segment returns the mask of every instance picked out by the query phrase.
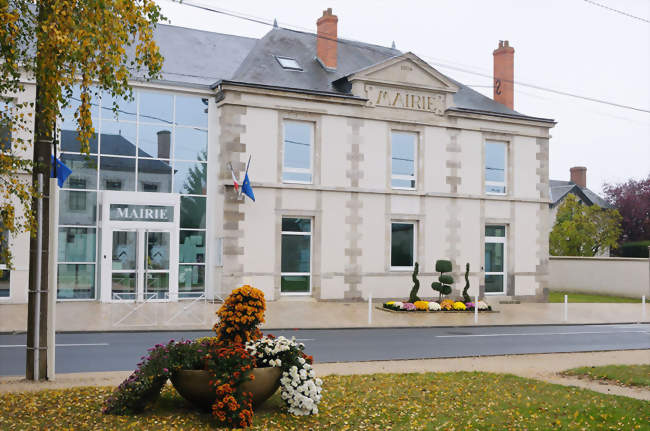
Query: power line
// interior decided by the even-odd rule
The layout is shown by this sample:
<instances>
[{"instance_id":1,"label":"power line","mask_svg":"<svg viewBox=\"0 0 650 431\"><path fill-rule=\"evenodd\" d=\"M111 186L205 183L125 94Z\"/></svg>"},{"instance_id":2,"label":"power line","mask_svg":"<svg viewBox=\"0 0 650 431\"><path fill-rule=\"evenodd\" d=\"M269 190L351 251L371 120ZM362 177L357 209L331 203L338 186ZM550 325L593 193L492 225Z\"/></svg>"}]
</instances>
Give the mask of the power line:
<instances>
[{"instance_id":1,"label":"power line","mask_svg":"<svg viewBox=\"0 0 650 431\"><path fill-rule=\"evenodd\" d=\"M592 0L582 0L587 3L607 10L635 19L646 23L650 23L650 20L630 14L626 12L612 8L603 4L598 3Z\"/></svg>"},{"instance_id":2,"label":"power line","mask_svg":"<svg viewBox=\"0 0 650 431\"><path fill-rule=\"evenodd\" d=\"M518 81L502 79L502 81L553 93L564 96L612 106L646 113L650 113L650 109L646 109L612 102L605 100L592 97L579 95L565 91L557 90L533 84L526 83ZM273 27L275 25L271 21L258 18L251 18L239 13L216 9L202 5L198 5L184 1L180 1L179 4L188 6L208 11ZM493 79L493 76L485 73L473 71L468 69L454 66L436 61L431 57L422 55L422 58L437 66L461 72ZM358 48L370 50L370 48L363 45L356 44L351 41L339 39L313 33L313 37L334 41L340 44L349 44ZM175 0L168 0L175 3Z\"/></svg>"},{"instance_id":3,"label":"power line","mask_svg":"<svg viewBox=\"0 0 650 431\"><path fill-rule=\"evenodd\" d=\"M565 96L608 105L641 112L650 113L649 109L640 108L611 102L605 100L576 94L541 86L512 80L502 79L502 81L536 89L556 94ZM493 78L490 75L472 71L470 70L436 62L431 62L440 67L441 67L466 73L489 78ZM423 58L428 59L425 55Z\"/></svg>"}]
</instances>

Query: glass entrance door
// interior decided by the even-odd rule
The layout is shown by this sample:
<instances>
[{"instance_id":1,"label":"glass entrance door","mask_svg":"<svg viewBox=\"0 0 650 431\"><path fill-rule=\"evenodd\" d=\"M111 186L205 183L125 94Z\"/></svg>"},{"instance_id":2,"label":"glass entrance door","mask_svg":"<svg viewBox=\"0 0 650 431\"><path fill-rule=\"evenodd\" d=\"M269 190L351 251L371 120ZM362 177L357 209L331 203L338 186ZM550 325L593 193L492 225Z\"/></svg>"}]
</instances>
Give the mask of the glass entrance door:
<instances>
[{"instance_id":1,"label":"glass entrance door","mask_svg":"<svg viewBox=\"0 0 650 431\"><path fill-rule=\"evenodd\" d=\"M137 300L137 253L138 249L137 244L137 238L138 232L134 230L129 231L123 230L114 230L112 234L112 258L111 281L111 295L114 300Z\"/></svg>"},{"instance_id":2,"label":"glass entrance door","mask_svg":"<svg viewBox=\"0 0 650 431\"><path fill-rule=\"evenodd\" d=\"M144 260L143 264L144 270L144 295L145 299L169 299L170 243L170 232L162 231L144 231Z\"/></svg>"},{"instance_id":3,"label":"glass entrance door","mask_svg":"<svg viewBox=\"0 0 650 431\"><path fill-rule=\"evenodd\" d=\"M505 226L486 226L485 231L485 294L502 294L506 292L506 243Z\"/></svg>"},{"instance_id":4,"label":"glass entrance door","mask_svg":"<svg viewBox=\"0 0 650 431\"><path fill-rule=\"evenodd\" d=\"M132 230L112 230L111 300L134 300L138 301L161 300L169 299L170 275L170 231L155 231L143 229L136 229Z\"/></svg>"}]
</instances>

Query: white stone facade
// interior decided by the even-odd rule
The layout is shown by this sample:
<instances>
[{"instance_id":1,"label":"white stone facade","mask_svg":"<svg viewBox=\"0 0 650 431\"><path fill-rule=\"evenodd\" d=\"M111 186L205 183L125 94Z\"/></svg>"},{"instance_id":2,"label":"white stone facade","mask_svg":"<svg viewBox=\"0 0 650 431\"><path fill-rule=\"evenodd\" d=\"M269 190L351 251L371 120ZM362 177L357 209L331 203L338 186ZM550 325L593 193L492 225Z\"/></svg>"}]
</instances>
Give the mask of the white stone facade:
<instances>
[{"instance_id":1,"label":"white stone facade","mask_svg":"<svg viewBox=\"0 0 650 431\"><path fill-rule=\"evenodd\" d=\"M538 299L543 296L548 272L548 240L550 214L548 191L548 147L550 122L451 109L455 85L410 53L350 76L354 98L223 82L211 91L177 85L147 84L147 88L174 94L190 94L208 98L208 155L205 288L208 297L223 296L245 282L262 290L269 301L281 299L282 247L282 217L310 218L309 296L319 300L352 300L366 298L371 292L374 298L399 298L407 296L411 286L411 270L391 270L391 222L414 223L415 241L414 259L420 264L420 297L438 296L431 289L437 258L453 261L454 293L462 291L465 263L470 263L470 295L484 294L485 226L505 226L505 289L497 296L510 299ZM308 184L283 182L283 130L286 120L311 123L313 134L311 153L312 178ZM391 188L391 135L395 131L413 133L416 137L414 190ZM507 156L505 194L495 195L485 193L485 141L504 142ZM23 304L27 299L28 234L23 234L11 241L15 267L11 275L10 296L0 301ZM228 162L242 178L249 155L253 157L249 173L257 201L235 196ZM33 86L22 97L33 97ZM98 293L102 278L96 273Z\"/></svg>"}]
</instances>

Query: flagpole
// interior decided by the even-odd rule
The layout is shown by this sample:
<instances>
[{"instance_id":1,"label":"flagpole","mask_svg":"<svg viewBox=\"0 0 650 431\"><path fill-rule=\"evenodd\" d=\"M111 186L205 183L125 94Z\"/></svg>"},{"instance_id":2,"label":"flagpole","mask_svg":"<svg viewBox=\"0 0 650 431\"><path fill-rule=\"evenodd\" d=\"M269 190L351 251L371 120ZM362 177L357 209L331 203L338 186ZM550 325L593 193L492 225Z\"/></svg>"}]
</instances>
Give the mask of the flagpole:
<instances>
[{"instance_id":1,"label":"flagpole","mask_svg":"<svg viewBox=\"0 0 650 431\"><path fill-rule=\"evenodd\" d=\"M238 185L238 181L235 175L233 167L231 162L229 160L228 164L227 164L231 171L231 174L234 184L235 191L237 192L237 197L239 198L241 194Z\"/></svg>"}]
</instances>

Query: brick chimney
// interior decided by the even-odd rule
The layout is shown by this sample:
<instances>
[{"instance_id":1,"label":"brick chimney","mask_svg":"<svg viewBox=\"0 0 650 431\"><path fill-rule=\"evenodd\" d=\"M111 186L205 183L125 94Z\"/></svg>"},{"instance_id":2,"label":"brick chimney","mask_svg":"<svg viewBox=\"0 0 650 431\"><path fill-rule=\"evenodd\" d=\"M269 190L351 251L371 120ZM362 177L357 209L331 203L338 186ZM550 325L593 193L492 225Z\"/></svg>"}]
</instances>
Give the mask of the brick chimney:
<instances>
[{"instance_id":1,"label":"brick chimney","mask_svg":"<svg viewBox=\"0 0 650 431\"><path fill-rule=\"evenodd\" d=\"M506 106L511 109L514 109L514 48L510 46L508 40L504 41L499 41L499 45L497 49L493 51L494 73L494 100Z\"/></svg>"},{"instance_id":2,"label":"brick chimney","mask_svg":"<svg viewBox=\"0 0 650 431\"><path fill-rule=\"evenodd\" d=\"M587 168L582 166L570 167L570 181L579 186L586 189L586 176Z\"/></svg>"},{"instance_id":3,"label":"brick chimney","mask_svg":"<svg viewBox=\"0 0 650 431\"><path fill-rule=\"evenodd\" d=\"M338 17L332 14L332 9L328 8L327 10L323 11L323 15L317 21L317 56L326 68L336 69L337 65L337 27Z\"/></svg>"}]
</instances>

